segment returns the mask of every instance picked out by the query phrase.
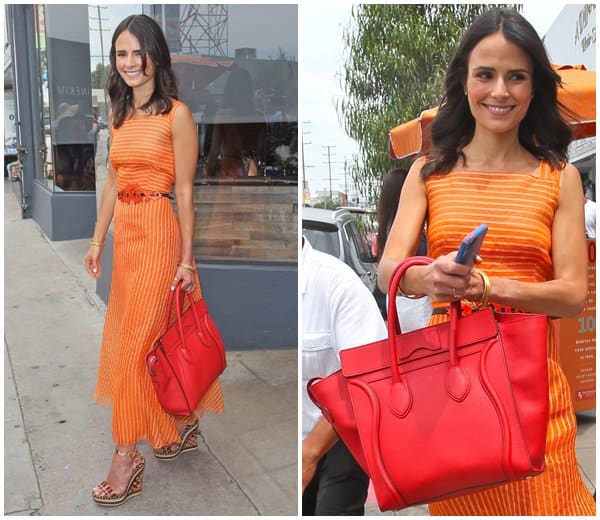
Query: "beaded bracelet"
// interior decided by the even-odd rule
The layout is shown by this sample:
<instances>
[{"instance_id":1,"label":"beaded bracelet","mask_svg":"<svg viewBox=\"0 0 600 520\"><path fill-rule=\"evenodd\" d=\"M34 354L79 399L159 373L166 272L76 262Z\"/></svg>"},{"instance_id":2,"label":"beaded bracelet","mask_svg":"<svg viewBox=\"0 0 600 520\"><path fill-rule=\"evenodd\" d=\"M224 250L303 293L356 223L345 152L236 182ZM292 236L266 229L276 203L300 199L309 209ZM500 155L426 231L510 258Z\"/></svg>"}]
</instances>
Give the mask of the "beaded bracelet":
<instances>
[{"instance_id":1,"label":"beaded bracelet","mask_svg":"<svg viewBox=\"0 0 600 520\"><path fill-rule=\"evenodd\" d=\"M488 304L490 296L491 290L491 283L486 273L479 269L475 269L475 272L479 274L482 279L484 286L482 297L477 305L472 307L472 310L475 311L479 310Z\"/></svg>"}]
</instances>

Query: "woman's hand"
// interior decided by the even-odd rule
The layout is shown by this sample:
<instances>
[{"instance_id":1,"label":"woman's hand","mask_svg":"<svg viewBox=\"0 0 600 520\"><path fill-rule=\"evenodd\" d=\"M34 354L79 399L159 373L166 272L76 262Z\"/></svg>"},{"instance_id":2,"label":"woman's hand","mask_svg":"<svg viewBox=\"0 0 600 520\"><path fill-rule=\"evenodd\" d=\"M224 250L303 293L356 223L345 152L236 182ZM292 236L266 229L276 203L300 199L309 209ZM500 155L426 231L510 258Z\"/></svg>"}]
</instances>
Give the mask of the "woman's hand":
<instances>
[{"instance_id":1,"label":"woman's hand","mask_svg":"<svg viewBox=\"0 0 600 520\"><path fill-rule=\"evenodd\" d=\"M423 267L423 292L430 296L433 301L444 302L453 302L467 298L467 295L472 295L476 290L480 296L481 294L477 280L479 277L472 267L456 263L455 259L457 252L453 252L449 254L441 256L428 265Z\"/></svg>"},{"instance_id":2,"label":"woman's hand","mask_svg":"<svg viewBox=\"0 0 600 520\"><path fill-rule=\"evenodd\" d=\"M90 276L97 279L101 276L102 272L102 268L101 261L100 257L102 252L102 247L95 245L90 245L87 253L85 257L85 261L86 269Z\"/></svg>"},{"instance_id":3,"label":"woman's hand","mask_svg":"<svg viewBox=\"0 0 600 520\"><path fill-rule=\"evenodd\" d=\"M195 285L195 274L188 270L180 266L178 266L172 283L171 290L175 290L175 289L180 280L182 284L182 290L189 293L193 292Z\"/></svg>"}]
</instances>

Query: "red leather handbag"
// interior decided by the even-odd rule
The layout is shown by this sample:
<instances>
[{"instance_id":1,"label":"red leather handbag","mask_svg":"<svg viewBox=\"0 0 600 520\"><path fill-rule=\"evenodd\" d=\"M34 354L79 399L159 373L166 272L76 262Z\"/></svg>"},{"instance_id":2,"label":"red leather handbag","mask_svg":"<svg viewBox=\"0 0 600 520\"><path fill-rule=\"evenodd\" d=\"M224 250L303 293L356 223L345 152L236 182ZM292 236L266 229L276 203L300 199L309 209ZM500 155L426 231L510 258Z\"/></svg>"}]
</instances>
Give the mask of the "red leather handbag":
<instances>
[{"instance_id":1,"label":"red leather handbag","mask_svg":"<svg viewBox=\"0 0 600 520\"><path fill-rule=\"evenodd\" d=\"M226 368L226 359L223 342L214 322L209 315L204 299L196 301L188 294L190 307L182 314L183 295L180 282L174 291L170 291L163 333L146 357L147 366L158 400L165 411L170 414L184 416L192 415L199 402L211 385ZM168 326L174 297L176 302L176 320L171 327Z\"/></svg>"},{"instance_id":2,"label":"red leather handbag","mask_svg":"<svg viewBox=\"0 0 600 520\"><path fill-rule=\"evenodd\" d=\"M459 303L451 304L449 322L402 334L397 323L395 298L388 298L388 339L340 352L342 370L326 378L309 381L309 394L371 478L381 511L398 509L460 495L540 473L543 469L548 411L547 345L547 320L546 316L521 313L501 313L489 308L462 317ZM388 294L396 294L399 282L406 269L414 265L425 265L433 260L423 257L412 257L401 263L392 275Z\"/></svg>"}]
</instances>

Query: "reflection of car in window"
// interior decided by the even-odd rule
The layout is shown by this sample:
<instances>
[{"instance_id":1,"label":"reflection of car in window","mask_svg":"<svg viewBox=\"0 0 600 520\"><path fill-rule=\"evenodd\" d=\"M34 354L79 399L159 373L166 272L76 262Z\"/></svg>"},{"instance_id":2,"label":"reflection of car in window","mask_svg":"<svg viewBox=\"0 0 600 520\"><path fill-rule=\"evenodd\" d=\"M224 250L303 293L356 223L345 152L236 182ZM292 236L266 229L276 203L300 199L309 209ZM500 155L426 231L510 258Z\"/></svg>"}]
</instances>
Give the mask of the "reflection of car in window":
<instances>
[{"instance_id":1,"label":"reflection of car in window","mask_svg":"<svg viewBox=\"0 0 600 520\"><path fill-rule=\"evenodd\" d=\"M315 249L335 256L350 266L358 275L372 293L376 284L376 272L377 268L376 261L368 247L366 234L362 231L363 227L360 225L359 216L346 209L331 210L302 207L302 225L303 233Z\"/></svg>"}]
</instances>

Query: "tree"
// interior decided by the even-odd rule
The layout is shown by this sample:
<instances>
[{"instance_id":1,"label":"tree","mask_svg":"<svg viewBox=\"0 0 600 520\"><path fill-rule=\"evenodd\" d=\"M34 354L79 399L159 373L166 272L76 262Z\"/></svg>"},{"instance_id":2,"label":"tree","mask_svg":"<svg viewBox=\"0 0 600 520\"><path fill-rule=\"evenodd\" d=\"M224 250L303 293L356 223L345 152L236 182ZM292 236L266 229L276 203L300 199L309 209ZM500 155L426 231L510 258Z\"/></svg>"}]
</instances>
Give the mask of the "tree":
<instances>
[{"instance_id":1,"label":"tree","mask_svg":"<svg viewBox=\"0 0 600 520\"><path fill-rule=\"evenodd\" d=\"M110 65L103 66L101 62L96 65L96 69L91 72L91 84L92 88L97 89L102 89L106 87L106 83L108 76L110 72Z\"/></svg>"},{"instance_id":2,"label":"tree","mask_svg":"<svg viewBox=\"0 0 600 520\"><path fill-rule=\"evenodd\" d=\"M388 132L392 127L418 116L421 111L439 104L442 95L445 70L464 31L475 17L493 6L486 4L362 4L352 8L351 20L344 32L345 53L343 71L340 77L341 87L345 95L335 106L344 129L359 144L359 153L352 158L350 170L355 185L372 202L377 201L381 177L393 167L408 167L409 160L398 161L390 158L388 151ZM517 5L507 7L519 9Z\"/></svg>"}]
</instances>

